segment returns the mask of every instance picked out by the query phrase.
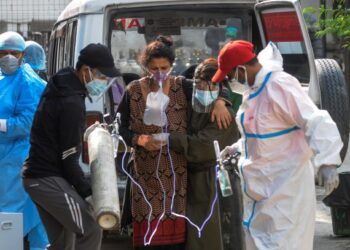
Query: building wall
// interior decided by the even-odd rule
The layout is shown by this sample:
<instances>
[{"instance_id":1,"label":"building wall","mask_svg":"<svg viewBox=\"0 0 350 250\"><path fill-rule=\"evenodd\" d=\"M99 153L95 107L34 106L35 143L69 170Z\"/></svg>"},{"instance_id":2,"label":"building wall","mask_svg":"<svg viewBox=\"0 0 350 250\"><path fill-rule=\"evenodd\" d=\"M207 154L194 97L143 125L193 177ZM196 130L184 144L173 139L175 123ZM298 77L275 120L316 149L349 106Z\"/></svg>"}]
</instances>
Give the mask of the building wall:
<instances>
[{"instance_id":1,"label":"building wall","mask_svg":"<svg viewBox=\"0 0 350 250\"><path fill-rule=\"evenodd\" d=\"M19 33L27 40L33 40L41 44L47 52L48 51L49 39L53 25L61 12L68 4L72 0L0 0L0 33L8 31L15 31Z\"/></svg>"},{"instance_id":2,"label":"building wall","mask_svg":"<svg viewBox=\"0 0 350 250\"><path fill-rule=\"evenodd\" d=\"M47 32L51 30L53 25L59 14L71 0L0 0L0 33L8 30L15 31L19 32L25 37L31 36L33 32Z\"/></svg>"}]
</instances>

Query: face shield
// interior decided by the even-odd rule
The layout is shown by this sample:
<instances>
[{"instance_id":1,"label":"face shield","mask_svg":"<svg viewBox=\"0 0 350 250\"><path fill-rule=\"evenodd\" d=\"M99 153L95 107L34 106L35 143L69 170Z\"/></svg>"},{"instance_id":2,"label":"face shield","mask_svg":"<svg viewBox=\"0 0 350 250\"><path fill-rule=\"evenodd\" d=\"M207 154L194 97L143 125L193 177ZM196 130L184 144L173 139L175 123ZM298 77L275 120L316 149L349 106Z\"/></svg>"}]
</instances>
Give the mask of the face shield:
<instances>
[{"instance_id":1,"label":"face shield","mask_svg":"<svg viewBox=\"0 0 350 250\"><path fill-rule=\"evenodd\" d=\"M238 94L243 95L243 93L249 89L249 87L247 77L247 72L246 67L242 65L238 65L236 68L235 73L233 78L228 82L230 87L231 91ZM243 69L244 71L244 80L241 82L239 79L238 73L239 69Z\"/></svg>"},{"instance_id":2,"label":"face shield","mask_svg":"<svg viewBox=\"0 0 350 250\"><path fill-rule=\"evenodd\" d=\"M210 113L214 102L218 97L219 91L219 85L206 80L198 78L194 80L193 87L192 104L193 110L199 113Z\"/></svg>"},{"instance_id":3,"label":"face shield","mask_svg":"<svg viewBox=\"0 0 350 250\"><path fill-rule=\"evenodd\" d=\"M91 81L87 82L86 81L85 75L83 75L84 82L86 82L86 86L87 89L90 96L93 96L94 98L93 100L96 102L103 97L113 82L110 78L101 73L98 69L94 69L94 75L91 70L92 69L88 68L89 76L90 76L90 80Z\"/></svg>"}]
</instances>

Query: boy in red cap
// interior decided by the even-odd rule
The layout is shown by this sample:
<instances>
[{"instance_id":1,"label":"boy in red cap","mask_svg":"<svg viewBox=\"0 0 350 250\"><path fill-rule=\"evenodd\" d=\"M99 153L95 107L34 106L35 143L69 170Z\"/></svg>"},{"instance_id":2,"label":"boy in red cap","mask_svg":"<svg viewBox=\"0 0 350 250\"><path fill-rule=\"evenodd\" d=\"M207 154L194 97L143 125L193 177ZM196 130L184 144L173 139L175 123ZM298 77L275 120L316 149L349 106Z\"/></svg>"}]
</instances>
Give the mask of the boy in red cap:
<instances>
[{"instance_id":1,"label":"boy in red cap","mask_svg":"<svg viewBox=\"0 0 350 250\"><path fill-rule=\"evenodd\" d=\"M319 185L324 185L328 194L339 185L339 181L336 166L341 163L339 153L343 145L337 128L327 111L319 110L303 90L298 80L284 71L282 65L282 58L276 46L270 43L264 51L264 55L270 56L269 60L264 60L263 66L258 60L253 50L253 46L249 41L238 41L229 42L219 53L219 68L212 79L213 83L221 81L227 76L234 84L245 84L247 88L243 95L243 102L238 111L236 118L242 137L238 142L225 148L221 153L222 158L238 151L242 153L239 165L244 187L244 221L247 249L313 249L313 244L316 204L315 198L314 173L318 175Z\"/></svg>"}]
</instances>

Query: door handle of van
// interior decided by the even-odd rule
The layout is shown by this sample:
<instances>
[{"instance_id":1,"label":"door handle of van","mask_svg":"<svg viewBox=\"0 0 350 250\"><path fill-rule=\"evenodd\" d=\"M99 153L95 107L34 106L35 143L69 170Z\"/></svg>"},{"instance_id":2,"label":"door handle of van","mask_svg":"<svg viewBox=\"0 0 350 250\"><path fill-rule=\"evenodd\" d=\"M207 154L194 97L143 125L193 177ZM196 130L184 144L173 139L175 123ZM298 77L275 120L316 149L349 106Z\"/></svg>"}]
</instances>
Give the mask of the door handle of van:
<instances>
[{"instance_id":1,"label":"door handle of van","mask_svg":"<svg viewBox=\"0 0 350 250\"><path fill-rule=\"evenodd\" d=\"M4 230L8 230L12 229L13 223L10 221L2 221L0 225L1 225L1 229Z\"/></svg>"}]
</instances>

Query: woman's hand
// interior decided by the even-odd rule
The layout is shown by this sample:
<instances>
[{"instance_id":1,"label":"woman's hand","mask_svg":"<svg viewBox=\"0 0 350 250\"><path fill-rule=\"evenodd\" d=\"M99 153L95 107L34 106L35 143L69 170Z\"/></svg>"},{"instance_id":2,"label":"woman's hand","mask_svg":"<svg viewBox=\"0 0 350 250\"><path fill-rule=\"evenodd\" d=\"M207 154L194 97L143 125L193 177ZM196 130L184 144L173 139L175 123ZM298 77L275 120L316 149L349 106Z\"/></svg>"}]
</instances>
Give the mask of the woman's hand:
<instances>
[{"instance_id":1,"label":"woman's hand","mask_svg":"<svg viewBox=\"0 0 350 250\"><path fill-rule=\"evenodd\" d=\"M211 113L211 120L213 123L216 119L217 124L219 128L220 129L224 128L227 129L230 125L232 121L232 116L226 106L226 102L223 100L219 99L215 101L213 109Z\"/></svg>"},{"instance_id":2,"label":"woman's hand","mask_svg":"<svg viewBox=\"0 0 350 250\"><path fill-rule=\"evenodd\" d=\"M137 144L137 145L145 148L146 150L151 151L159 150L164 144L164 142L156 140L150 135L141 135L138 137Z\"/></svg>"}]
</instances>

